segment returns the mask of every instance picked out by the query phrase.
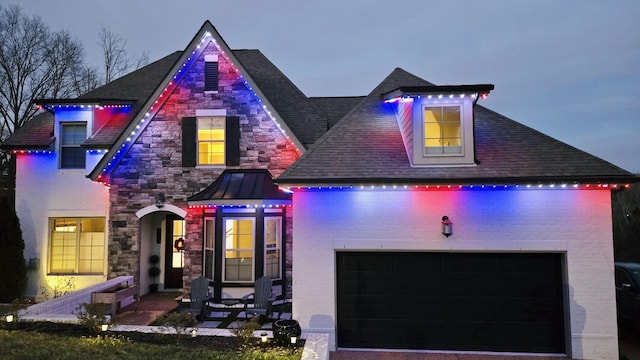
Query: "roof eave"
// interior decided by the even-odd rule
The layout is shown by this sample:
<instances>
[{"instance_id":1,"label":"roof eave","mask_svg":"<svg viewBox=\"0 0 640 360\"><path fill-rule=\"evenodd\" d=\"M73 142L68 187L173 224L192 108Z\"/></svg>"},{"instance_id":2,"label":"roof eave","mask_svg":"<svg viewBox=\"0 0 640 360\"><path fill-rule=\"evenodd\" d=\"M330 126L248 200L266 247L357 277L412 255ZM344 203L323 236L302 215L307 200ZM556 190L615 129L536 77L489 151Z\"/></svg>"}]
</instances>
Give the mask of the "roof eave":
<instances>
[{"instance_id":1,"label":"roof eave","mask_svg":"<svg viewBox=\"0 0 640 360\"><path fill-rule=\"evenodd\" d=\"M463 94L476 93L487 94L494 89L494 84L471 84L469 85L441 85L419 86L403 86L382 94L383 99L387 100L405 96L435 95L436 94Z\"/></svg>"},{"instance_id":2,"label":"roof eave","mask_svg":"<svg viewBox=\"0 0 640 360\"><path fill-rule=\"evenodd\" d=\"M424 178L314 178L278 178L277 180L279 185L284 187L325 186L356 186L379 185L441 185L482 186L525 185L554 184L558 185L593 184L623 184L640 183L640 176L636 175L626 176L621 176L610 175L608 176L551 176L529 177L463 178L434 178L430 179Z\"/></svg>"}]
</instances>

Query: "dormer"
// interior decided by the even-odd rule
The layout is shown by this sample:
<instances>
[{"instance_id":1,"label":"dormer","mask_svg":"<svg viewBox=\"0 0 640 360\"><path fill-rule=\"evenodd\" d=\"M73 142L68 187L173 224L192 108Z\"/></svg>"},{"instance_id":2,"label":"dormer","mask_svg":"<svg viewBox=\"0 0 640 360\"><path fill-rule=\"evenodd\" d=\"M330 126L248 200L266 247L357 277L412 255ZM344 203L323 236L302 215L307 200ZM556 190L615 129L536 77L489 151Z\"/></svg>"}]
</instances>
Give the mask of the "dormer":
<instances>
[{"instance_id":1,"label":"dormer","mask_svg":"<svg viewBox=\"0 0 640 360\"><path fill-rule=\"evenodd\" d=\"M95 135L99 130L107 128L114 123L129 119L133 102L125 100L106 100L98 101L94 100L60 99L49 100L43 99L38 101L39 106L54 114L53 133L55 141L52 150L57 154L58 170L82 170L91 169L102 155L102 150L106 151L107 146L96 140Z\"/></svg>"},{"instance_id":2,"label":"dormer","mask_svg":"<svg viewBox=\"0 0 640 360\"><path fill-rule=\"evenodd\" d=\"M408 157L412 166L475 166L473 113L476 102L480 99L484 99L495 86L490 84L480 84L476 85L453 85L438 86L434 85L424 86L401 87L383 94L384 102L395 104L396 116L402 135Z\"/></svg>"}]
</instances>

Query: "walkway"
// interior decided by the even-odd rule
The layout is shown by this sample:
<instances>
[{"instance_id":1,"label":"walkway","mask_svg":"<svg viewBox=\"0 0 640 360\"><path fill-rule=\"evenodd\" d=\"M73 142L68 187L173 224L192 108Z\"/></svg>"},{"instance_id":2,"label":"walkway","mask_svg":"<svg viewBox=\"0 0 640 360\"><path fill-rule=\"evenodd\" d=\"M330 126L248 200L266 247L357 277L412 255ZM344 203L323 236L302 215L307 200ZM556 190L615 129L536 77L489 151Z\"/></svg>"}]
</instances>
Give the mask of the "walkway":
<instances>
[{"instance_id":1,"label":"walkway","mask_svg":"<svg viewBox=\"0 0 640 360\"><path fill-rule=\"evenodd\" d=\"M144 295L137 301L130 305L125 307L118 312L115 321L117 324L128 325L149 325L162 315L170 312L177 308L177 303L174 299L181 294L178 292L159 292Z\"/></svg>"}]
</instances>

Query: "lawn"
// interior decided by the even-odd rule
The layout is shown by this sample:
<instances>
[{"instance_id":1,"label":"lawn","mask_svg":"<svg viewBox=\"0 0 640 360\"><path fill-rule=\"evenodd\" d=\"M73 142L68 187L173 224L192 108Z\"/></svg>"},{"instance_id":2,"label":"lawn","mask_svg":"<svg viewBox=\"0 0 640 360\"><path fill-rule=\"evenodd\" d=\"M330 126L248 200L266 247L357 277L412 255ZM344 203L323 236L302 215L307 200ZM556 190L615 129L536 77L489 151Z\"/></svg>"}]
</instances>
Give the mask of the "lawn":
<instances>
[{"instance_id":1,"label":"lawn","mask_svg":"<svg viewBox=\"0 0 640 360\"><path fill-rule=\"evenodd\" d=\"M8 330L0 330L0 359L68 359L89 358L93 360L112 359L127 359L156 358L165 360L174 359L205 359L218 360L235 359L246 360L250 359L263 360L277 359L290 360L300 360L302 348L292 348L269 346L263 346L256 341L251 346L240 347L238 339L234 337L208 337L202 336L194 338L184 336L179 339L174 335L131 333L122 334L114 333L107 335L93 336L83 335L82 330L72 327L51 332L49 326L31 326L27 328Z\"/></svg>"}]
</instances>

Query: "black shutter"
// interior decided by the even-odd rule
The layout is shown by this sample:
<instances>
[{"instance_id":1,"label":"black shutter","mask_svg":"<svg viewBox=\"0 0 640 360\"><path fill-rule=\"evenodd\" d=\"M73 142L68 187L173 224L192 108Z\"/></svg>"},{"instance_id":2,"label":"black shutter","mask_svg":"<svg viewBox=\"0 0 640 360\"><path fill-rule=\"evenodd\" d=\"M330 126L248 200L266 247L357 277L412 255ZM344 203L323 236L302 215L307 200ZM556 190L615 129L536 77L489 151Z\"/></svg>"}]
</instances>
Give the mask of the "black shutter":
<instances>
[{"instance_id":1,"label":"black shutter","mask_svg":"<svg viewBox=\"0 0 640 360\"><path fill-rule=\"evenodd\" d=\"M204 91L218 91L218 62L205 62L205 86Z\"/></svg>"},{"instance_id":2,"label":"black shutter","mask_svg":"<svg viewBox=\"0 0 640 360\"><path fill-rule=\"evenodd\" d=\"M225 137L226 166L238 166L240 163L240 134L239 117L235 116L226 116Z\"/></svg>"},{"instance_id":3,"label":"black shutter","mask_svg":"<svg viewBox=\"0 0 640 360\"><path fill-rule=\"evenodd\" d=\"M196 167L196 117L186 117L182 119L182 167Z\"/></svg>"}]
</instances>

